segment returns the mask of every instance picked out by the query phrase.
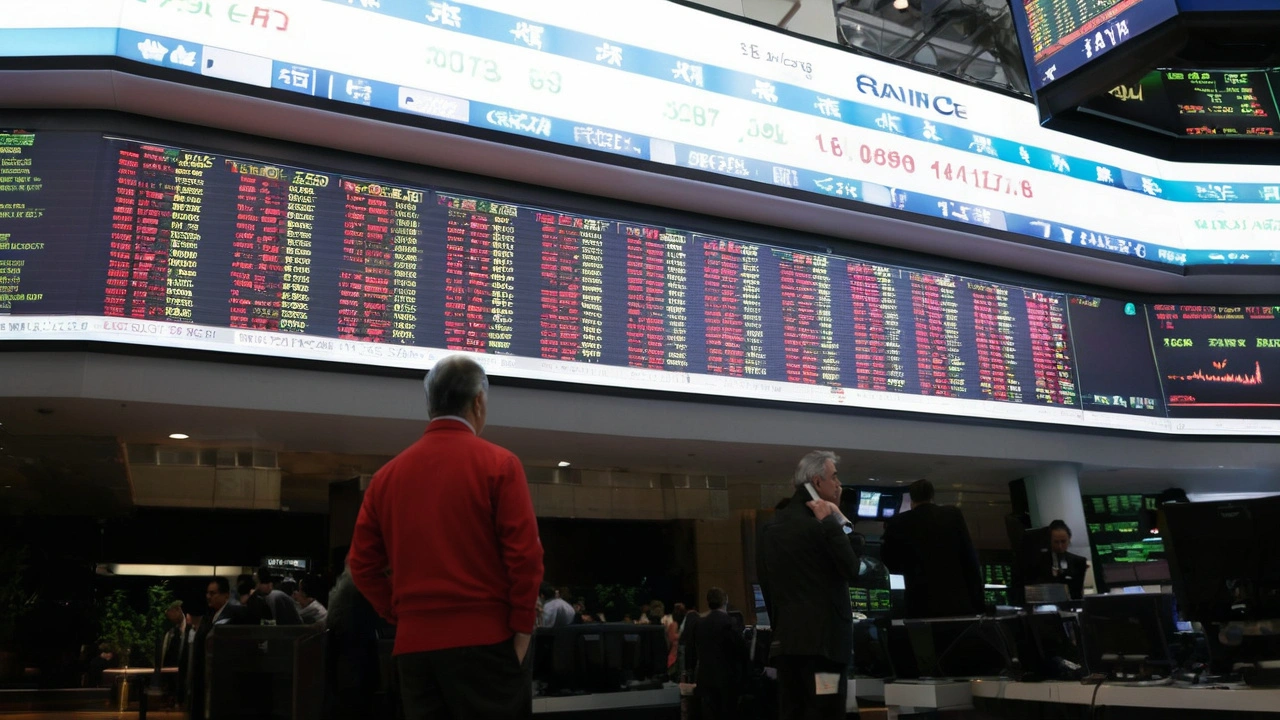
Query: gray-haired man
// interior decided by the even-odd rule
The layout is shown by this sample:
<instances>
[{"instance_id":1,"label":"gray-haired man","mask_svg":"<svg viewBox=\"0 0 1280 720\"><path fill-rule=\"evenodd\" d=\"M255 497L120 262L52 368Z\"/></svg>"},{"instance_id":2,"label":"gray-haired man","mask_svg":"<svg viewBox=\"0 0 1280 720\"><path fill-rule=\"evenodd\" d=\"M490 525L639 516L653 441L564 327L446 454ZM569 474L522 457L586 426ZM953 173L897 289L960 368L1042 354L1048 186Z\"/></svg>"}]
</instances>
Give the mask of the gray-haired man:
<instances>
[{"instance_id":1,"label":"gray-haired man","mask_svg":"<svg viewBox=\"0 0 1280 720\"><path fill-rule=\"evenodd\" d=\"M813 451L801 458L793 477L795 492L789 503L762 529L757 566L774 635L769 659L778 672L780 718L844 718L847 688L846 671L852 652L852 617L848 584L856 579L860 563L857 553L863 541L839 509L841 490L836 468L840 458L830 451Z\"/></svg>"}]
</instances>

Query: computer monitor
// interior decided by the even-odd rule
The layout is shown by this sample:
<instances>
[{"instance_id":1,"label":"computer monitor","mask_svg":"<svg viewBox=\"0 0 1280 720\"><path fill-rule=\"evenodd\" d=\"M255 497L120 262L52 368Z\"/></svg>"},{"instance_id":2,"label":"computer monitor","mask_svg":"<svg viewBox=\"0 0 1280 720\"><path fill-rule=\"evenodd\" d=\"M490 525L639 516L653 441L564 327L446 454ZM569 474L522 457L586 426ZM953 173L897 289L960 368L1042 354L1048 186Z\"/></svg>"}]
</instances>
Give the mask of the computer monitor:
<instances>
[{"instance_id":1,"label":"computer monitor","mask_svg":"<svg viewBox=\"0 0 1280 720\"><path fill-rule=\"evenodd\" d=\"M869 595L870 591L868 588L854 587L850 587L849 592L851 608L853 613L867 614L870 610L870 599Z\"/></svg>"},{"instance_id":2,"label":"computer monitor","mask_svg":"<svg viewBox=\"0 0 1280 720\"><path fill-rule=\"evenodd\" d=\"M903 499L903 491L898 489L869 486L845 486L841 500L842 510L849 518L857 520L886 520L896 515Z\"/></svg>"},{"instance_id":3,"label":"computer monitor","mask_svg":"<svg viewBox=\"0 0 1280 720\"><path fill-rule=\"evenodd\" d=\"M752 583L753 607L756 619L756 626L761 627L767 627L771 626L761 585L757 583Z\"/></svg>"},{"instance_id":4,"label":"computer monitor","mask_svg":"<svg viewBox=\"0 0 1280 720\"><path fill-rule=\"evenodd\" d=\"M877 491L862 489L859 493L858 505L856 511L857 517L867 519L878 519L881 517L880 512L880 507L881 493Z\"/></svg>"},{"instance_id":5,"label":"computer monitor","mask_svg":"<svg viewBox=\"0 0 1280 720\"><path fill-rule=\"evenodd\" d=\"M1083 634L1086 664L1090 673L1106 675L1110 679L1142 681L1169 678L1176 666L1171 647L1176 628L1176 617L1173 594L1164 593L1131 593L1118 595L1094 595L1086 597L1080 619Z\"/></svg>"},{"instance_id":6,"label":"computer monitor","mask_svg":"<svg viewBox=\"0 0 1280 720\"><path fill-rule=\"evenodd\" d=\"M1095 569L1096 591L1100 594L1127 587L1170 584L1164 542L1158 527L1156 511L1163 495L1129 493L1105 495L1082 495L1092 563Z\"/></svg>"},{"instance_id":7,"label":"computer monitor","mask_svg":"<svg viewBox=\"0 0 1280 720\"><path fill-rule=\"evenodd\" d=\"M1276 538L1280 523L1280 496L1253 500L1166 504L1161 509L1161 523L1170 559L1169 568L1181 615L1186 620L1218 623L1280 619L1280 544Z\"/></svg>"},{"instance_id":8,"label":"computer monitor","mask_svg":"<svg viewBox=\"0 0 1280 720\"><path fill-rule=\"evenodd\" d=\"M1250 500L1195 503L1172 503L1162 506L1160 521L1167 543L1171 574L1181 619L1200 622L1204 627L1212 673L1243 679L1248 685L1280 686L1280 636L1266 632L1266 621L1280 620L1280 545L1275 536L1280 523L1280 496Z\"/></svg>"},{"instance_id":9,"label":"computer monitor","mask_svg":"<svg viewBox=\"0 0 1280 720\"><path fill-rule=\"evenodd\" d=\"M1014 555L1012 564L1009 591L1010 601L1015 605L1022 605L1026 603L1026 595L1025 588L1029 585L1039 584L1051 577L1052 557L1050 553L1051 531L1046 527L1027 530L1020 527L1015 528L1008 526L1010 540Z\"/></svg>"}]
</instances>

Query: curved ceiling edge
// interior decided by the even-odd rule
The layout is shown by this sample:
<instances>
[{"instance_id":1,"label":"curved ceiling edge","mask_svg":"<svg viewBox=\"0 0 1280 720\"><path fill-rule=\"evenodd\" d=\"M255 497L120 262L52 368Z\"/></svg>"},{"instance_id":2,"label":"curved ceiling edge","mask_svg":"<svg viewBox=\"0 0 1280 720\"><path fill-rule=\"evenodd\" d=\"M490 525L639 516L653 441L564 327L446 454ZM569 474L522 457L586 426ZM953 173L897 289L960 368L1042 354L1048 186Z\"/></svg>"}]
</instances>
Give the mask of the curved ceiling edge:
<instances>
[{"instance_id":1,"label":"curved ceiling edge","mask_svg":"<svg viewBox=\"0 0 1280 720\"><path fill-rule=\"evenodd\" d=\"M712 404L673 399L605 396L569 389L513 387L493 385L490 424L494 429L618 438L641 454L649 442L680 441L737 448L774 447L829 447L852 452L891 452L921 455L1045 462L1086 462L1091 468L1146 469L1182 472L1244 469L1268 472L1280 471L1280 444L1267 440L1156 438L1065 432L1055 428L997 427L922 418L887 418L853 412L829 413L795 409ZM0 396L20 405L27 401L85 403L83 421L99 427L109 416L120 424L109 431L129 442L140 440L152 421L180 415L187 426L206 422L237 437L252 436L266 446L298 451L323 450L335 443L360 445L362 452L394 453L419 432L427 416L419 379L338 372L81 352L9 352L0 363ZM24 421L6 416L5 430L20 434L32 433L70 412ZM124 404L146 408L130 420L93 411ZM387 437L389 427L406 437Z\"/></svg>"}]
</instances>

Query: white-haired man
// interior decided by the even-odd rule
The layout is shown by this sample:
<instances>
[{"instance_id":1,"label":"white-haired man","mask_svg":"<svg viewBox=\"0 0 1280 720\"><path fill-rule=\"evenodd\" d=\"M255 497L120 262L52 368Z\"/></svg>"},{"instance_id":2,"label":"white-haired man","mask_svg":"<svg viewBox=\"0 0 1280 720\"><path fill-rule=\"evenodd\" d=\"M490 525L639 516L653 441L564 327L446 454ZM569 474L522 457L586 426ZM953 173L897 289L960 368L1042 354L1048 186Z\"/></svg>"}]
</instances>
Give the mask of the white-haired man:
<instances>
[{"instance_id":1,"label":"white-haired man","mask_svg":"<svg viewBox=\"0 0 1280 720\"><path fill-rule=\"evenodd\" d=\"M773 633L770 661L777 670L780 719L845 718L847 686L846 671L852 655L852 616L848 584L856 579L860 565L858 551L863 543L839 508L841 489L836 468L839 458L831 451L813 451L801 458L793 477L795 493L788 504L762 529L758 551L757 566Z\"/></svg>"},{"instance_id":2,"label":"white-haired man","mask_svg":"<svg viewBox=\"0 0 1280 720\"><path fill-rule=\"evenodd\" d=\"M516 718L532 716L531 666L528 651L535 624L536 600L543 574L543 554L527 482L521 464L511 452L479 438L487 416L487 376L474 360L455 354L437 363L426 377L430 421L424 436L377 472L365 495L348 557L349 570L358 589L381 615L398 625L394 651L400 679L402 704L407 720L431 718Z\"/></svg>"}]
</instances>

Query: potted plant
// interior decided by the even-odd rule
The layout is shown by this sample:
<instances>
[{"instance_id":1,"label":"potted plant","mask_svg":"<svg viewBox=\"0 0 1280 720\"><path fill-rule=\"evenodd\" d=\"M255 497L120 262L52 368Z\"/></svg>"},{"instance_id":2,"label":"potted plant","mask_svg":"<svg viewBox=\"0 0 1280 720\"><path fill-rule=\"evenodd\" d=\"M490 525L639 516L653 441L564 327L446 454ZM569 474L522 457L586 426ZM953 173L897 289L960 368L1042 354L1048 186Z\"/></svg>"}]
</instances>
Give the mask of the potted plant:
<instances>
[{"instance_id":1,"label":"potted plant","mask_svg":"<svg viewBox=\"0 0 1280 720\"><path fill-rule=\"evenodd\" d=\"M153 663L156 641L163 626L165 609L173 598L165 582L148 587L146 611L140 612L130 603L127 593L121 589L115 590L105 597L100 607L99 618L101 640L117 659L122 668L129 668L135 657L145 668ZM113 687L112 706L122 712L126 710L134 682L125 674Z\"/></svg>"},{"instance_id":2,"label":"potted plant","mask_svg":"<svg viewBox=\"0 0 1280 720\"><path fill-rule=\"evenodd\" d=\"M156 640L163 631L164 612L173 599L166 582L148 587L146 611L140 612L131 604L125 591L118 589L106 596L100 608L99 623L102 640L116 656L123 667L128 667L136 659L145 666L153 663Z\"/></svg>"},{"instance_id":3,"label":"potted plant","mask_svg":"<svg viewBox=\"0 0 1280 720\"><path fill-rule=\"evenodd\" d=\"M22 618L30 608L30 599L25 586L25 576L27 552L25 548L9 548L0 551L0 681L12 680L22 672L17 649L17 630Z\"/></svg>"}]
</instances>

